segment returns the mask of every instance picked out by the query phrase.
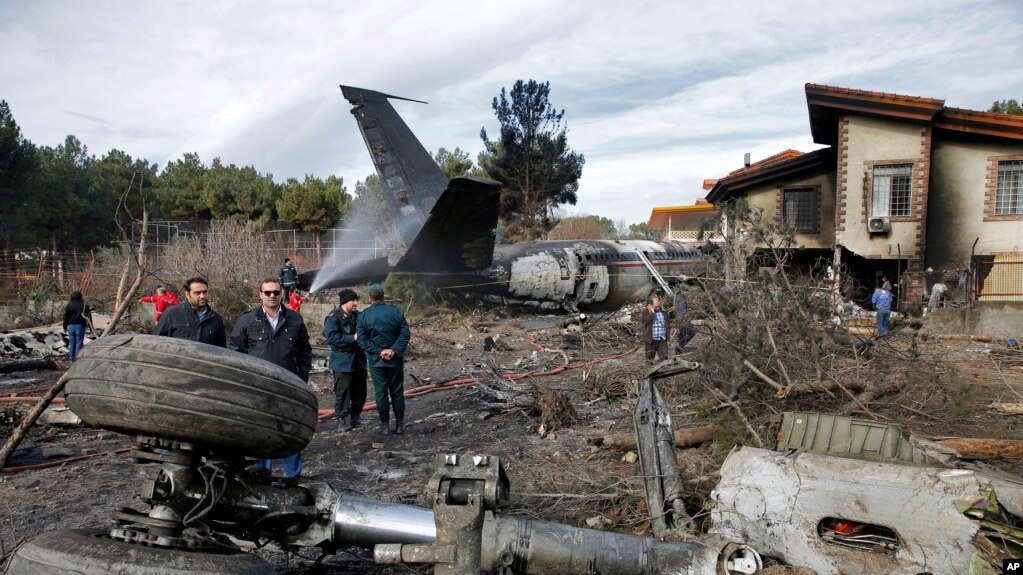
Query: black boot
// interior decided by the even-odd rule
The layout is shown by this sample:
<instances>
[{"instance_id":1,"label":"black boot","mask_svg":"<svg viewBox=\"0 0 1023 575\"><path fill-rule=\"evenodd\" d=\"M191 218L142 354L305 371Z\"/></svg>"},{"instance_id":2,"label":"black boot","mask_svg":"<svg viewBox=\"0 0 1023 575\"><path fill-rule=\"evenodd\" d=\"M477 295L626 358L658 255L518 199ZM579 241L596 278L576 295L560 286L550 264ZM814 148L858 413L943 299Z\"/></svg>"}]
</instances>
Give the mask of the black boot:
<instances>
[{"instance_id":1,"label":"black boot","mask_svg":"<svg viewBox=\"0 0 1023 575\"><path fill-rule=\"evenodd\" d=\"M396 427L395 432L399 435L404 435L405 431L404 420L404 414L396 414Z\"/></svg>"},{"instance_id":2,"label":"black boot","mask_svg":"<svg viewBox=\"0 0 1023 575\"><path fill-rule=\"evenodd\" d=\"M359 415L355 414L350 416L350 421L349 425L350 429L354 429L360 427L361 424Z\"/></svg>"},{"instance_id":3,"label":"black boot","mask_svg":"<svg viewBox=\"0 0 1023 575\"><path fill-rule=\"evenodd\" d=\"M391 431L389 427L389 415L381 415L380 418L381 424L376 428L377 433L384 435L390 435Z\"/></svg>"},{"instance_id":4,"label":"black boot","mask_svg":"<svg viewBox=\"0 0 1023 575\"><path fill-rule=\"evenodd\" d=\"M351 431L352 427L349 422L349 418L345 417L341 417L339 422L338 429L339 432L344 432Z\"/></svg>"}]
</instances>

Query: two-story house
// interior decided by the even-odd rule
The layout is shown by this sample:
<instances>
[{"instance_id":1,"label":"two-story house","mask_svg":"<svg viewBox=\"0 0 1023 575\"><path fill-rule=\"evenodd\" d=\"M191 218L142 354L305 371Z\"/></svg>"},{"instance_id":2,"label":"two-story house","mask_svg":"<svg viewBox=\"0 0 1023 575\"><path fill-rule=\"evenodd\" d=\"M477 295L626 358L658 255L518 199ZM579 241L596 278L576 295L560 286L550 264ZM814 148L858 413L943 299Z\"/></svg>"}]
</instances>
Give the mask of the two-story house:
<instances>
[{"instance_id":1,"label":"two-story house","mask_svg":"<svg viewBox=\"0 0 1023 575\"><path fill-rule=\"evenodd\" d=\"M902 304L919 302L929 285L942 280L972 299L1023 299L1023 117L945 107L943 100L809 84L805 86L812 140L827 147L804 154L790 150L734 172L719 180L706 197L718 206L741 197L794 230L796 249L810 253L817 251L849 269L864 287L872 289L883 273L896 282Z\"/></svg>"}]
</instances>

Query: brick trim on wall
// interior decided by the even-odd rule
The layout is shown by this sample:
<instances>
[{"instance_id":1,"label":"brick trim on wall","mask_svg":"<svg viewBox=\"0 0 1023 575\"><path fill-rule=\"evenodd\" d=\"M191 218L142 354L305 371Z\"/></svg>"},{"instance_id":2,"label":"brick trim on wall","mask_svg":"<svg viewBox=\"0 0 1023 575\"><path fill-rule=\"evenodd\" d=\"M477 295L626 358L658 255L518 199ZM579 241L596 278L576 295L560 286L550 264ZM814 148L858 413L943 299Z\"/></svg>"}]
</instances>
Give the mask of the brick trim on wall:
<instances>
[{"instance_id":1,"label":"brick trim on wall","mask_svg":"<svg viewBox=\"0 0 1023 575\"><path fill-rule=\"evenodd\" d=\"M1013 214L995 215L997 190L997 174L999 162L1012 161L1023 161L1023 155L1002 155L1000 156L988 156L985 176L984 207L984 214L983 221L1023 221L1023 214Z\"/></svg>"},{"instance_id":2,"label":"brick trim on wall","mask_svg":"<svg viewBox=\"0 0 1023 575\"><path fill-rule=\"evenodd\" d=\"M923 271L923 263L925 259L928 216L927 211L928 204L931 167L933 132L931 127L927 126L922 130L920 158L918 165L920 169L918 173L914 165L914 180L915 188L921 192L912 199L912 214L915 214L918 224L916 233L917 257L909 259L906 271ZM902 295L911 296L917 299L906 301L918 301L922 296L924 287L921 287L918 293L907 284L907 293Z\"/></svg>"},{"instance_id":3,"label":"brick trim on wall","mask_svg":"<svg viewBox=\"0 0 1023 575\"><path fill-rule=\"evenodd\" d=\"M868 216L872 213L873 193L873 168L880 166L903 165L912 165L911 200L910 206L911 216L890 216L890 222L911 222L919 220L920 208L917 200L926 193L921 190L921 178L920 174L925 168L928 163L921 158L908 158L906 159L884 160L864 162L864 190L865 196L861 213L861 224L866 225Z\"/></svg>"},{"instance_id":4,"label":"brick trim on wall","mask_svg":"<svg viewBox=\"0 0 1023 575\"><path fill-rule=\"evenodd\" d=\"M835 207L835 240L846 228L847 219L848 167L849 125L849 117L843 114L839 119L838 132L837 161L836 160L837 169Z\"/></svg>"}]
</instances>

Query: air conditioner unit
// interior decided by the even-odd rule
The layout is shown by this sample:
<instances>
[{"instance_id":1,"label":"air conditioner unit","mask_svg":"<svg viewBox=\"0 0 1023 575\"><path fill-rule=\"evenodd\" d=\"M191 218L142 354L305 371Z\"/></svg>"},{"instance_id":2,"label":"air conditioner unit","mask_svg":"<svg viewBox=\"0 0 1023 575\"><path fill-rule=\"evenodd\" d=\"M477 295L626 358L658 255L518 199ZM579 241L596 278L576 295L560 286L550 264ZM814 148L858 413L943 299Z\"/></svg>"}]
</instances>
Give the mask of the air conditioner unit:
<instances>
[{"instance_id":1,"label":"air conditioner unit","mask_svg":"<svg viewBox=\"0 0 1023 575\"><path fill-rule=\"evenodd\" d=\"M887 233L891 231L891 226L889 217L885 216L879 216L875 217L868 218L867 226L868 232L872 234L879 233Z\"/></svg>"}]
</instances>

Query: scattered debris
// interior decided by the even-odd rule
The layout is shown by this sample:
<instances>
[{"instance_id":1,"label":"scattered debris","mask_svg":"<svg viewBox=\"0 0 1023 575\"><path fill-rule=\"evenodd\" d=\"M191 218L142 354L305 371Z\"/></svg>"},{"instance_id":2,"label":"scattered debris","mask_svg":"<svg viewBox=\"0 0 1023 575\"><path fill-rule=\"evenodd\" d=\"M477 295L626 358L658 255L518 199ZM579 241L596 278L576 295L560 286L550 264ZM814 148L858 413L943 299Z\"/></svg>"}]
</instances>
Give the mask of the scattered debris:
<instances>
[{"instance_id":1,"label":"scattered debris","mask_svg":"<svg viewBox=\"0 0 1023 575\"><path fill-rule=\"evenodd\" d=\"M713 440L715 436L714 428L709 426L675 431L674 436L674 445L681 448L698 446ZM596 445L605 449L617 451L628 451L637 449L637 441L634 433L608 434L590 441Z\"/></svg>"}]
</instances>

